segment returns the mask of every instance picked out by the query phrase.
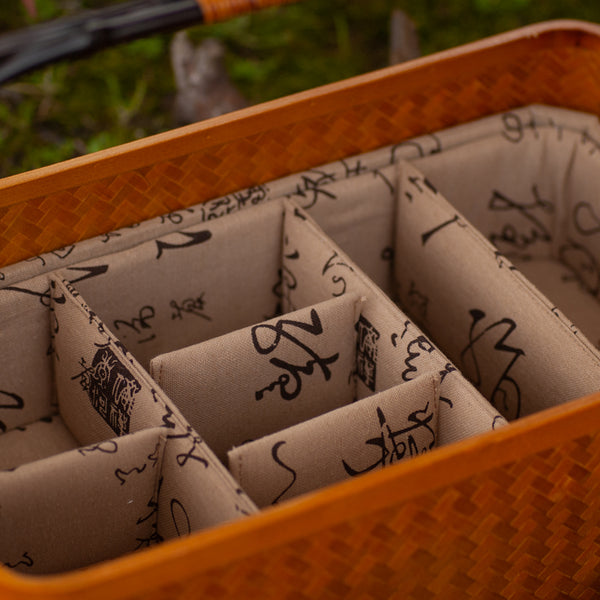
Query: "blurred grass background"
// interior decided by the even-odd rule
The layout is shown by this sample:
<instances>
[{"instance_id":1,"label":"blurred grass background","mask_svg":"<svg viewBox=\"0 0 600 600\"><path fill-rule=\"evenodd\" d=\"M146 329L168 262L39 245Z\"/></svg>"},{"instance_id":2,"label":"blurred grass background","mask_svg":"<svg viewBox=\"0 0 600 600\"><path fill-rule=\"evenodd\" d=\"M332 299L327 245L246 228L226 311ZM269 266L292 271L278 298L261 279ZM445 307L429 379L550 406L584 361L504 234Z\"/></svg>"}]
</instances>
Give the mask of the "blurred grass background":
<instances>
[{"instance_id":1,"label":"blurred grass background","mask_svg":"<svg viewBox=\"0 0 600 600\"><path fill-rule=\"evenodd\" d=\"M459 0L435 1L373 0L358 2L343 0L306 0L299 3L240 17L221 24L190 28L190 37L197 43L205 37L216 37L223 41L227 49L226 63L229 74L244 96L253 104L387 66L390 13L395 8L401 8L415 22L423 55L531 23L558 18L574 18L600 23L600 3L587 0ZM161 34L109 49L84 59L58 63L0 87L0 177L32 169L157 133L176 126L173 110L175 86L169 59L169 45L173 34ZM20 0L2 0L0 7L0 33L82 10L116 4L119 0L36 0L37 17L30 17Z\"/></svg>"}]
</instances>

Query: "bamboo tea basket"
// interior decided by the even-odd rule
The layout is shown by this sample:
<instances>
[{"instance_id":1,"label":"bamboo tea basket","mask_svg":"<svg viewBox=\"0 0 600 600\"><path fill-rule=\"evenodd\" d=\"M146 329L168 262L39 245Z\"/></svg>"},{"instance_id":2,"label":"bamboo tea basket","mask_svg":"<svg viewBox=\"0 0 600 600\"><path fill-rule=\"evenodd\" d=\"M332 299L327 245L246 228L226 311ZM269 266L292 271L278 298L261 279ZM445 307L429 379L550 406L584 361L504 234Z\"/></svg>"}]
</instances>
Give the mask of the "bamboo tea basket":
<instances>
[{"instance_id":1,"label":"bamboo tea basket","mask_svg":"<svg viewBox=\"0 0 600 600\"><path fill-rule=\"evenodd\" d=\"M430 454L324 490L245 519L82 570L56 576L24 577L0 568L0 597L7 600L186 599L400 599L600 598L600 397L600 393L522 419L505 428L439 449ZM582 22L559 21L533 26L265 104L98 153L0 181L0 261L3 266L102 233L284 175L522 105L542 103L600 114L600 27Z\"/></svg>"}]
</instances>

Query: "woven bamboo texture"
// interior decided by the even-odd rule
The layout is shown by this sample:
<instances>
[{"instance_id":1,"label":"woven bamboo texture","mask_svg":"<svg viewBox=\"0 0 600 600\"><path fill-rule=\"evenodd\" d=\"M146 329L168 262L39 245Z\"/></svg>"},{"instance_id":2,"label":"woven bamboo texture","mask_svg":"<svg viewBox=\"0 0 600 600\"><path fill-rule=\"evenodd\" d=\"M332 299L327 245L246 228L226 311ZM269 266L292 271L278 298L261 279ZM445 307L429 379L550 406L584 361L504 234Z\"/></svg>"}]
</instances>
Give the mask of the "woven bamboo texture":
<instances>
[{"instance_id":1,"label":"woven bamboo texture","mask_svg":"<svg viewBox=\"0 0 600 600\"><path fill-rule=\"evenodd\" d=\"M9 599L42 598L46 600L237 598L305 600L413 598L417 599L600 598L600 395L532 416L497 432L469 440L247 519L80 572L31 580L0 570L0 597ZM5 264L131 223L298 170L523 104L543 102L600 114L600 27L563 22L526 29L224 117L0 182L0 262Z\"/></svg>"},{"instance_id":2,"label":"woven bamboo texture","mask_svg":"<svg viewBox=\"0 0 600 600\"><path fill-rule=\"evenodd\" d=\"M247 12L280 5L297 1L298 0L197 0L198 3L202 10L205 23L211 23L226 20Z\"/></svg>"}]
</instances>

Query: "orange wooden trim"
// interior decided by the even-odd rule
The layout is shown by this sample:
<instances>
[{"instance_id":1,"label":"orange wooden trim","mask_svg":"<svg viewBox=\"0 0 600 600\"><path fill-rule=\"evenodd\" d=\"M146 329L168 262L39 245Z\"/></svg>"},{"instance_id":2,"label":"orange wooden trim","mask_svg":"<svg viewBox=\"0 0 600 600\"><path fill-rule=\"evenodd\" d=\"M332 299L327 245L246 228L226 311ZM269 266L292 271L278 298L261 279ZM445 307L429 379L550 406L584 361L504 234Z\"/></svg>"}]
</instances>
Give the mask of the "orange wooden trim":
<instances>
[{"instance_id":1,"label":"orange wooden trim","mask_svg":"<svg viewBox=\"0 0 600 600\"><path fill-rule=\"evenodd\" d=\"M248 12L258 10L264 8L281 5L298 1L296 0L197 0L202 10L205 23L211 23L219 21L223 21Z\"/></svg>"},{"instance_id":2,"label":"orange wooden trim","mask_svg":"<svg viewBox=\"0 0 600 600\"><path fill-rule=\"evenodd\" d=\"M361 515L394 505L401 511L402 505L436 489L441 489L471 477L542 451L554 448L587 432L600 431L600 393L523 418L497 431L490 432L441 448L436 451L303 497L237 522L194 534L186 538L167 542L148 550L67 574L54 576L26 577L0 569L0 597L7 600L104 600L109 597L114 600L137 597L160 586L184 580L190 572L201 573L276 547Z\"/></svg>"}]
</instances>

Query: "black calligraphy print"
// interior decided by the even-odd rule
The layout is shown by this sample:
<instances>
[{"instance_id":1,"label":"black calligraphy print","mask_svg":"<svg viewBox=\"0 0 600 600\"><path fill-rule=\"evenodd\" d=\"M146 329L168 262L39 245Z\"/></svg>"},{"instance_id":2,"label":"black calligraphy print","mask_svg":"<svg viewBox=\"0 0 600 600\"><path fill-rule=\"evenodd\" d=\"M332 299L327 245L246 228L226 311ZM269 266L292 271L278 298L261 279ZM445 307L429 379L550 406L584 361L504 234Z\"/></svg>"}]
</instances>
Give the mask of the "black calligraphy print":
<instances>
[{"instance_id":1,"label":"black calligraphy print","mask_svg":"<svg viewBox=\"0 0 600 600\"><path fill-rule=\"evenodd\" d=\"M80 359L83 370L71 379L78 379L84 391L86 391L93 407L117 435L123 435L129 432L131 415L136 396L141 389L141 385L119 359L110 347L106 346L101 348L96 352L91 365L87 366L85 359Z\"/></svg>"},{"instance_id":2,"label":"black calligraphy print","mask_svg":"<svg viewBox=\"0 0 600 600\"><path fill-rule=\"evenodd\" d=\"M235 510L241 514L245 516L249 516L250 512L244 507L237 503L235 503ZM241 488L237 488L235 491L238 496L241 497L245 497L245 493Z\"/></svg>"},{"instance_id":3,"label":"black calligraphy print","mask_svg":"<svg viewBox=\"0 0 600 600\"><path fill-rule=\"evenodd\" d=\"M286 441L277 441L273 446L271 450L271 454L274 461L280 466L291 474L292 478L291 482L286 486L284 490L280 492L277 496L270 504L277 504L282 498L292 487L295 483L297 479L297 472L290 466L285 464L279 455L279 451L282 446L286 444Z\"/></svg>"},{"instance_id":4,"label":"black calligraphy print","mask_svg":"<svg viewBox=\"0 0 600 600\"><path fill-rule=\"evenodd\" d=\"M434 134L429 134L426 138L422 138L417 141L413 140L408 140L397 144L392 147L390 157L390 165L395 163L397 160L396 154L398 150L404 147L414 148L418 152L418 157L422 157L438 153L442 151L442 144L440 138ZM427 141L433 142L430 146Z\"/></svg>"},{"instance_id":5,"label":"black calligraphy print","mask_svg":"<svg viewBox=\"0 0 600 600\"><path fill-rule=\"evenodd\" d=\"M578 280L588 292L596 297L600 292L600 264L592 252L582 244L569 239L566 244L562 245L559 249L559 260L571 270L573 274L572 277L564 277L565 281L572 280Z\"/></svg>"},{"instance_id":6,"label":"black calligraphy print","mask_svg":"<svg viewBox=\"0 0 600 600\"><path fill-rule=\"evenodd\" d=\"M119 232L113 231L103 234L101 241L101 242L106 244L110 242L110 240L114 238L120 237L123 235Z\"/></svg>"},{"instance_id":7,"label":"black calligraphy print","mask_svg":"<svg viewBox=\"0 0 600 600\"><path fill-rule=\"evenodd\" d=\"M71 284L79 283L79 282L87 280L91 278L97 277L107 273L110 265L105 264L101 265L90 266L72 267L68 267L67 271L76 273L80 272L82 273L77 275L73 278L69 277L68 281Z\"/></svg>"},{"instance_id":8,"label":"black calligraphy print","mask_svg":"<svg viewBox=\"0 0 600 600\"><path fill-rule=\"evenodd\" d=\"M184 314L192 315L210 321L213 319L205 313L206 302L204 298L204 292L199 295L200 296L185 299L180 302L171 299L170 306L174 311L171 316L171 320L182 320Z\"/></svg>"},{"instance_id":9,"label":"black calligraphy print","mask_svg":"<svg viewBox=\"0 0 600 600\"><path fill-rule=\"evenodd\" d=\"M496 430L497 427L502 425L505 421L505 419L498 415L494 417L492 424L492 430Z\"/></svg>"},{"instance_id":10,"label":"black calligraphy print","mask_svg":"<svg viewBox=\"0 0 600 600\"><path fill-rule=\"evenodd\" d=\"M170 514L178 537L184 536L190 534L192 530L188 513L182 503L176 498L172 498L170 504Z\"/></svg>"},{"instance_id":11,"label":"black calligraphy print","mask_svg":"<svg viewBox=\"0 0 600 600\"><path fill-rule=\"evenodd\" d=\"M174 225L179 225L183 222L185 213L190 214L194 213L194 208L188 208L181 211L176 211L166 214L160 216L160 221L162 226L168 222Z\"/></svg>"},{"instance_id":12,"label":"black calligraphy print","mask_svg":"<svg viewBox=\"0 0 600 600\"><path fill-rule=\"evenodd\" d=\"M392 197L395 193L395 186L383 172L378 169L373 169L373 175L374 179L381 179L389 190Z\"/></svg>"},{"instance_id":13,"label":"black calligraphy print","mask_svg":"<svg viewBox=\"0 0 600 600\"><path fill-rule=\"evenodd\" d=\"M256 205L264 201L268 198L268 187L264 185L258 185L226 196L201 205L202 222L216 219L240 210L249 205Z\"/></svg>"},{"instance_id":14,"label":"black calligraphy print","mask_svg":"<svg viewBox=\"0 0 600 600\"><path fill-rule=\"evenodd\" d=\"M180 243L173 243L160 240L155 241L158 250L156 258L160 259L163 255L165 251L169 251L192 247L205 242L211 239L212 233L208 230L203 230L196 232L179 232L179 234L188 240Z\"/></svg>"},{"instance_id":15,"label":"black calligraphy print","mask_svg":"<svg viewBox=\"0 0 600 600\"><path fill-rule=\"evenodd\" d=\"M29 552L24 552L21 558L18 562L14 563L6 562L4 564L7 568L16 569L22 567L31 567L35 564L32 558L29 554Z\"/></svg>"},{"instance_id":16,"label":"black calligraphy print","mask_svg":"<svg viewBox=\"0 0 600 600\"><path fill-rule=\"evenodd\" d=\"M508 245L510 249L522 251L539 242L548 243L552 241L551 233L541 219L544 213L554 213L554 204L542 198L535 184L531 189L533 200L529 202L518 202L508 197L497 190L493 190L488 205L489 210L496 213L506 213L508 218L520 220L520 224L513 222L504 224L499 232L489 234L490 242L497 246Z\"/></svg>"},{"instance_id":17,"label":"black calligraphy print","mask_svg":"<svg viewBox=\"0 0 600 600\"><path fill-rule=\"evenodd\" d=\"M432 343L423 335L419 335L418 337L410 341L407 346L408 355L404 362L406 369L403 371L401 376L404 381L411 381L418 372L418 368L414 365L414 361L424 353L427 354L431 354L435 349Z\"/></svg>"},{"instance_id":18,"label":"black calligraphy print","mask_svg":"<svg viewBox=\"0 0 600 600\"><path fill-rule=\"evenodd\" d=\"M176 460L179 466L183 467L191 460L196 461L204 465L204 467L208 467L209 464L206 458L198 452L203 442L202 439L197 432L195 432L191 426L187 425L184 433L175 434L175 433L167 435L167 439L187 440L189 447L187 451L176 454Z\"/></svg>"},{"instance_id":19,"label":"black calligraphy print","mask_svg":"<svg viewBox=\"0 0 600 600\"><path fill-rule=\"evenodd\" d=\"M450 225L455 224L462 228L466 228L468 226L461 221L459 215L457 214L451 218L441 223L429 230L421 234L421 240L422 246L425 246L428 241L436 234L443 230Z\"/></svg>"},{"instance_id":20,"label":"black calligraphy print","mask_svg":"<svg viewBox=\"0 0 600 600\"><path fill-rule=\"evenodd\" d=\"M164 424L160 426L169 429L175 429L176 425L172 418L174 414L173 411L168 404L166 404L160 399L157 390L151 387L151 392L154 402L161 405L165 411L161 419Z\"/></svg>"},{"instance_id":21,"label":"black calligraphy print","mask_svg":"<svg viewBox=\"0 0 600 600\"><path fill-rule=\"evenodd\" d=\"M588 202L579 201L581 202L576 203L573 209L573 220L576 230L581 234L587 236L594 235L600 233L600 216L596 212L593 205Z\"/></svg>"},{"instance_id":22,"label":"black calligraphy print","mask_svg":"<svg viewBox=\"0 0 600 600\"><path fill-rule=\"evenodd\" d=\"M99 452L109 454L115 454L118 450L118 445L116 441L112 440L107 440L99 443L78 449L79 453L84 456L91 453L95 452Z\"/></svg>"},{"instance_id":23,"label":"black calligraphy print","mask_svg":"<svg viewBox=\"0 0 600 600\"><path fill-rule=\"evenodd\" d=\"M405 458L412 457L430 450L436 445L436 433L432 422L435 415L429 408L429 401L424 408L413 411L407 418L409 426L393 431L381 407L377 407L376 412L381 431L379 435L365 441L366 446L379 448L380 454L376 460L362 468L355 468L349 465L346 461L342 460L343 466L347 474L353 477L397 462Z\"/></svg>"},{"instance_id":24,"label":"black calligraphy print","mask_svg":"<svg viewBox=\"0 0 600 600\"><path fill-rule=\"evenodd\" d=\"M135 524L140 525L151 519L151 531L148 536L141 538L139 537L135 539L139 543L135 549L146 548L158 543L164 541L164 537L158 533L158 515L159 503L158 501L163 482L163 477L161 476L154 492L147 504L149 511L148 513L138 518Z\"/></svg>"},{"instance_id":25,"label":"black calligraphy print","mask_svg":"<svg viewBox=\"0 0 600 600\"><path fill-rule=\"evenodd\" d=\"M325 276L330 270L334 269L334 271L331 275L331 280L337 288L332 293L333 298L341 296L346 292L347 284L345 278L337 273L338 273L342 270L346 269L353 273L354 271L353 267L345 262L338 254L335 250L333 255L327 260L322 270L322 275Z\"/></svg>"},{"instance_id":26,"label":"black calligraphy print","mask_svg":"<svg viewBox=\"0 0 600 600\"><path fill-rule=\"evenodd\" d=\"M357 336L356 359L356 373L359 378L370 390L375 391L376 385L378 348L378 342L380 334L374 326L361 314L356 325Z\"/></svg>"},{"instance_id":27,"label":"black calligraphy print","mask_svg":"<svg viewBox=\"0 0 600 600\"><path fill-rule=\"evenodd\" d=\"M134 332L136 335L134 340L138 343L142 343L152 341L156 336L152 331L152 325L149 321L155 318L155 308L149 305L145 305L138 311L138 315L129 320L121 319L116 319L113 323L116 330L119 331L125 328L125 331Z\"/></svg>"},{"instance_id":28,"label":"black calligraphy print","mask_svg":"<svg viewBox=\"0 0 600 600\"><path fill-rule=\"evenodd\" d=\"M600 150L600 142L590 135L589 131L587 129L582 132L580 143L584 146L589 146L588 154L592 155L596 153L596 151Z\"/></svg>"},{"instance_id":29,"label":"black calligraphy print","mask_svg":"<svg viewBox=\"0 0 600 600\"><path fill-rule=\"evenodd\" d=\"M539 137L539 133L537 129L537 125L533 117L530 115L528 120L524 121L521 116L515 113L510 112L502 115L502 122L504 128L502 132L503 136L509 141L516 144L520 142L524 137L526 131L531 131L537 140Z\"/></svg>"},{"instance_id":30,"label":"black calligraphy print","mask_svg":"<svg viewBox=\"0 0 600 600\"><path fill-rule=\"evenodd\" d=\"M131 469L127 470L121 468L117 468L114 473L116 477L120 482L120 485L124 485L128 479L128 477L135 473L140 474L145 471L147 464L145 463L140 467L132 467Z\"/></svg>"},{"instance_id":31,"label":"black calligraphy print","mask_svg":"<svg viewBox=\"0 0 600 600\"><path fill-rule=\"evenodd\" d=\"M341 164L344 166L345 172L345 178L349 178L355 176L357 176L361 174L369 171L368 167L362 164L360 158L358 158L352 163L346 160L340 160Z\"/></svg>"},{"instance_id":32,"label":"black calligraphy print","mask_svg":"<svg viewBox=\"0 0 600 600\"><path fill-rule=\"evenodd\" d=\"M25 404L23 398L16 393L0 390L0 410L8 409L13 410L22 410ZM7 428L6 424L2 421L0 421L0 431L5 432Z\"/></svg>"},{"instance_id":33,"label":"black calligraphy print","mask_svg":"<svg viewBox=\"0 0 600 600\"><path fill-rule=\"evenodd\" d=\"M301 182L297 184L295 192L288 197L297 196L308 200L303 204L303 209L310 209L322 198L326 198L330 200L334 200L338 197L326 187L328 183L335 181L335 174L314 170L307 174L301 175Z\"/></svg>"},{"instance_id":34,"label":"black calligraphy print","mask_svg":"<svg viewBox=\"0 0 600 600\"><path fill-rule=\"evenodd\" d=\"M479 390L487 380L493 386L489 400L494 407L509 420L519 418L521 411L521 393L520 386L509 374L519 358L525 355L524 349L507 344L508 339L515 332L517 325L513 319L507 317L485 324L487 314L479 309L473 309L469 311L472 320L468 334L469 342L460 355L463 366L462 370L465 375ZM494 351L501 353L505 360L492 359L485 348L491 344ZM482 371L482 364L486 370L485 375Z\"/></svg>"},{"instance_id":35,"label":"black calligraphy print","mask_svg":"<svg viewBox=\"0 0 600 600\"><path fill-rule=\"evenodd\" d=\"M260 400L264 397L265 393L278 389L282 400L293 400L300 394L302 387L302 376L311 376L315 371L315 366L320 369L327 382L331 377L330 365L339 359L339 352L325 358L321 357L311 348L287 329L298 329L316 337L324 333L319 315L315 309L311 309L310 316L310 323L289 319L281 319L274 325L266 323L254 326L251 330L251 337L254 348L260 355L268 355L277 351L285 353L287 349L294 346L300 349L309 357L305 363L295 364L279 357L271 357L268 362L284 371L277 379L255 393L256 400ZM287 340L288 344L281 344L282 340Z\"/></svg>"}]
</instances>

